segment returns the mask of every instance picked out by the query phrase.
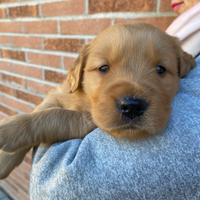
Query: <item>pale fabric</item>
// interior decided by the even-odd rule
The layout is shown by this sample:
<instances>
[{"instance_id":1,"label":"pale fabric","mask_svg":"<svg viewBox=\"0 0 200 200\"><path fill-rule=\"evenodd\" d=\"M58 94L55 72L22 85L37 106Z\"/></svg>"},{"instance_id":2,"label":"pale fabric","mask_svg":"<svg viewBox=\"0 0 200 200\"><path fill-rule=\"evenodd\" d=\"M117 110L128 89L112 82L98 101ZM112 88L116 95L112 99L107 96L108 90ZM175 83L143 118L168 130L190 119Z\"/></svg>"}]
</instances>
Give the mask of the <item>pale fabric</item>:
<instances>
[{"instance_id":1,"label":"pale fabric","mask_svg":"<svg viewBox=\"0 0 200 200\"><path fill-rule=\"evenodd\" d=\"M187 52L194 56L195 58L200 52L200 3L197 4L186 12L181 15L170 25L166 31L170 35L178 37L180 39L182 48Z\"/></svg>"}]
</instances>

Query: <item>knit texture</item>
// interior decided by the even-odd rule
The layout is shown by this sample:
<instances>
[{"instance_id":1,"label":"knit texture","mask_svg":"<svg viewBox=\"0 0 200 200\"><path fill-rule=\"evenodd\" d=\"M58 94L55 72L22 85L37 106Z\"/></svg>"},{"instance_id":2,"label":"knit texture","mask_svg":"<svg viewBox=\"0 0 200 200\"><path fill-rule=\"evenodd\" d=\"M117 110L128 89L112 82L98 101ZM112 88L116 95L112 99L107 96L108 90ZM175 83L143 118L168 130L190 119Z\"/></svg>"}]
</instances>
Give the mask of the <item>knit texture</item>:
<instances>
[{"instance_id":1,"label":"knit texture","mask_svg":"<svg viewBox=\"0 0 200 200\"><path fill-rule=\"evenodd\" d=\"M186 78L181 79L179 91L173 100L172 111L169 122L166 129L159 134L142 140L137 141L124 139L118 139L98 129L95 130L86 136L83 140L77 139L54 144L48 148L40 146L36 152L32 166L30 192L31 200L128 200L132 199L137 200L200 200L200 84L200 55L196 60L196 68L192 70Z\"/></svg>"}]
</instances>

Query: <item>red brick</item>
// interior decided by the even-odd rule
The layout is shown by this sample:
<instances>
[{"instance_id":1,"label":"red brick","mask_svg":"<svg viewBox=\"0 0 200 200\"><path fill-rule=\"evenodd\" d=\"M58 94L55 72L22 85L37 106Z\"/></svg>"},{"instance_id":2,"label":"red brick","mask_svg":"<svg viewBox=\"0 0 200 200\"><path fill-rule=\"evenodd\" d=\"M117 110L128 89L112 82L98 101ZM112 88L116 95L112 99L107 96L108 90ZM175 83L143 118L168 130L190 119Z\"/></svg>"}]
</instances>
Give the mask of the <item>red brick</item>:
<instances>
[{"instance_id":1,"label":"red brick","mask_svg":"<svg viewBox=\"0 0 200 200\"><path fill-rule=\"evenodd\" d=\"M160 11L173 11L172 7L171 6L171 0L161 0L160 5Z\"/></svg>"},{"instance_id":2,"label":"red brick","mask_svg":"<svg viewBox=\"0 0 200 200\"><path fill-rule=\"evenodd\" d=\"M36 106L35 107L29 106L29 112L33 112L35 110Z\"/></svg>"},{"instance_id":3,"label":"red brick","mask_svg":"<svg viewBox=\"0 0 200 200\"><path fill-rule=\"evenodd\" d=\"M10 44L10 40L9 36L0 36L0 44L1 44L5 45Z\"/></svg>"},{"instance_id":4,"label":"red brick","mask_svg":"<svg viewBox=\"0 0 200 200\"><path fill-rule=\"evenodd\" d=\"M28 192L28 188L26 186L25 188L24 182L20 182L23 181L19 179L21 178L18 176L17 177L12 174L16 173L14 171L10 174L9 178L12 182L13 183L14 183L16 187L20 188L22 190L27 193Z\"/></svg>"},{"instance_id":5,"label":"red brick","mask_svg":"<svg viewBox=\"0 0 200 200\"><path fill-rule=\"evenodd\" d=\"M14 65L14 71L15 73L30 77L41 79L42 79L42 69L34 67L21 65L15 64Z\"/></svg>"},{"instance_id":6,"label":"red brick","mask_svg":"<svg viewBox=\"0 0 200 200\"><path fill-rule=\"evenodd\" d=\"M9 17L13 18L22 17L37 17L38 15L38 7L37 5L33 5L31 6L26 6L10 7L9 10Z\"/></svg>"},{"instance_id":7,"label":"red brick","mask_svg":"<svg viewBox=\"0 0 200 200\"><path fill-rule=\"evenodd\" d=\"M12 59L16 60L25 61L25 53L21 51L15 51L4 49L3 50L2 48L1 53L2 58Z\"/></svg>"},{"instance_id":8,"label":"red brick","mask_svg":"<svg viewBox=\"0 0 200 200\"><path fill-rule=\"evenodd\" d=\"M30 152L27 153L27 156L28 154L31 158L33 153L32 149L28 151Z\"/></svg>"},{"instance_id":9,"label":"red brick","mask_svg":"<svg viewBox=\"0 0 200 200\"><path fill-rule=\"evenodd\" d=\"M25 88L26 86L26 80L22 78L17 77L5 74L2 74L2 78L4 82L7 82L13 85L15 85L20 86Z\"/></svg>"},{"instance_id":10,"label":"red brick","mask_svg":"<svg viewBox=\"0 0 200 200\"><path fill-rule=\"evenodd\" d=\"M61 34L87 34L96 35L103 31L104 29L108 28L111 24L111 19L84 19L82 20L77 20L61 21L60 24L61 30Z\"/></svg>"},{"instance_id":11,"label":"red brick","mask_svg":"<svg viewBox=\"0 0 200 200\"><path fill-rule=\"evenodd\" d=\"M0 70L10 71L11 73L12 69L12 64L8 62L2 61L0 61Z\"/></svg>"},{"instance_id":12,"label":"red brick","mask_svg":"<svg viewBox=\"0 0 200 200\"><path fill-rule=\"evenodd\" d=\"M76 59L77 58L68 57L64 57L63 62L64 60L64 68L67 70L73 65Z\"/></svg>"},{"instance_id":13,"label":"red brick","mask_svg":"<svg viewBox=\"0 0 200 200\"><path fill-rule=\"evenodd\" d=\"M21 190L19 190L19 194L21 199L19 200L30 200L29 195L28 193L25 193Z\"/></svg>"},{"instance_id":14,"label":"red brick","mask_svg":"<svg viewBox=\"0 0 200 200\"><path fill-rule=\"evenodd\" d=\"M4 103L4 96L0 94L0 102L3 103Z\"/></svg>"},{"instance_id":15,"label":"red brick","mask_svg":"<svg viewBox=\"0 0 200 200\"><path fill-rule=\"evenodd\" d=\"M8 87L4 85L0 84L0 91L2 92L10 95L12 96L16 95L14 93L14 89L10 87Z\"/></svg>"},{"instance_id":16,"label":"red brick","mask_svg":"<svg viewBox=\"0 0 200 200\"><path fill-rule=\"evenodd\" d=\"M5 103L9 106L21 111L25 113L28 113L28 105L27 105L24 103L17 101L17 99L15 100L8 97L5 97Z\"/></svg>"},{"instance_id":17,"label":"red brick","mask_svg":"<svg viewBox=\"0 0 200 200\"><path fill-rule=\"evenodd\" d=\"M45 3L41 5L42 10L42 14L45 16L53 16L70 15L80 15L84 14L84 0L70 0L68 1L64 1L49 3Z\"/></svg>"},{"instance_id":18,"label":"red brick","mask_svg":"<svg viewBox=\"0 0 200 200\"><path fill-rule=\"evenodd\" d=\"M30 172L31 170L31 166L23 161L21 165L20 165L26 172Z\"/></svg>"},{"instance_id":19,"label":"red brick","mask_svg":"<svg viewBox=\"0 0 200 200\"><path fill-rule=\"evenodd\" d=\"M16 90L16 97L25 101L38 105L43 101L43 98L39 96L34 95L29 93L18 90Z\"/></svg>"},{"instance_id":20,"label":"red brick","mask_svg":"<svg viewBox=\"0 0 200 200\"><path fill-rule=\"evenodd\" d=\"M5 119L7 117L5 115L0 112L0 120ZM0 183L1 183L1 182L0 181Z\"/></svg>"},{"instance_id":21,"label":"red brick","mask_svg":"<svg viewBox=\"0 0 200 200\"><path fill-rule=\"evenodd\" d=\"M10 116L16 115L17 113L17 112L13 110L2 105L0 105L0 111Z\"/></svg>"},{"instance_id":22,"label":"red brick","mask_svg":"<svg viewBox=\"0 0 200 200\"><path fill-rule=\"evenodd\" d=\"M119 18L115 20L115 24L122 23L131 23L142 22L151 24L155 26L164 31L167 29L167 28L172 22L176 17L152 17L150 18L146 18L130 19L119 19Z\"/></svg>"},{"instance_id":23,"label":"red brick","mask_svg":"<svg viewBox=\"0 0 200 200\"><path fill-rule=\"evenodd\" d=\"M9 187L7 188L12 188L13 191L16 192L18 191L17 187L12 183L13 182L9 180L9 178L5 180L4 183L5 185L6 183ZM16 194L16 193L15 192L15 194Z\"/></svg>"},{"instance_id":24,"label":"red brick","mask_svg":"<svg viewBox=\"0 0 200 200\"><path fill-rule=\"evenodd\" d=\"M30 37L22 36L24 37L18 36L13 36L12 38L12 42L13 46L20 47L32 48L41 49L41 38L39 37Z\"/></svg>"},{"instance_id":25,"label":"red brick","mask_svg":"<svg viewBox=\"0 0 200 200\"><path fill-rule=\"evenodd\" d=\"M53 67L57 68L61 68L61 58L60 56L45 54L35 53L29 52L27 53L28 61L31 63L33 63L41 65Z\"/></svg>"},{"instance_id":26,"label":"red brick","mask_svg":"<svg viewBox=\"0 0 200 200\"><path fill-rule=\"evenodd\" d=\"M63 83L63 82L66 78L66 74L64 74L48 70L45 70L45 80L48 81L58 83Z\"/></svg>"},{"instance_id":27,"label":"red brick","mask_svg":"<svg viewBox=\"0 0 200 200\"><path fill-rule=\"evenodd\" d=\"M14 170L16 171L27 180L31 181L30 180L30 174L25 171L20 167L18 167Z\"/></svg>"},{"instance_id":28,"label":"red brick","mask_svg":"<svg viewBox=\"0 0 200 200\"><path fill-rule=\"evenodd\" d=\"M9 177L3 181L1 182L3 182L2 185L16 200L25 200L20 196L19 192L20 188L18 191L18 187L17 189L16 186L12 183L13 182L9 180ZM13 189L13 187L16 189L16 190Z\"/></svg>"},{"instance_id":29,"label":"red brick","mask_svg":"<svg viewBox=\"0 0 200 200\"><path fill-rule=\"evenodd\" d=\"M24 159L24 160L27 164L31 165L32 161L31 157L28 155L26 155Z\"/></svg>"},{"instance_id":30,"label":"red brick","mask_svg":"<svg viewBox=\"0 0 200 200\"><path fill-rule=\"evenodd\" d=\"M1 0L0 3L5 3L16 2L18 0Z\"/></svg>"},{"instance_id":31,"label":"red brick","mask_svg":"<svg viewBox=\"0 0 200 200\"><path fill-rule=\"evenodd\" d=\"M15 170L14 169L10 174L12 177L12 178L17 176L16 175ZM10 178L10 177L9 176L9 178Z\"/></svg>"},{"instance_id":32,"label":"red brick","mask_svg":"<svg viewBox=\"0 0 200 200\"><path fill-rule=\"evenodd\" d=\"M16 22L17 21L13 22L0 22L0 32L6 32L17 33L21 33L21 22Z\"/></svg>"},{"instance_id":33,"label":"red brick","mask_svg":"<svg viewBox=\"0 0 200 200\"><path fill-rule=\"evenodd\" d=\"M92 14L96 13L113 12L144 12L155 11L155 0L142 0L144 1L138 0L122 0L124 1L118 0L89 0L89 13Z\"/></svg>"},{"instance_id":34,"label":"red brick","mask_svg":"<svg viewBox=\"0 0 200 200\"><path fill-rule=\"evenodd\" d=\"M60 38L53 39L49 38L45 38L43 41L43 45L45 50L61 51L72 52L79 52L79 51L84 43L84 40L82 39L76 39Z\"/></svg>"},{"instance_id":35,"label":"red brick","mask_svg":"<svg viewBox=\"0 0 200 200\"><path fill-rule=\"evenodd\" d=\"M24 28L24 32L27 33L57 33L57 21L32 21L30 22L23 22Z\"/></svg>"},{"instance_id":36,"label":"red brick","mask_svg":"<svg viewBox=\"0 0 200 200\"><path fill-rule=\"evenodd\" d=\"M55 89L55 87L45 84L29 80L28 81L28 89L42 94L48 94L50 90Z\"/></svg>"},{"instance_id":37,"label":"red brick","mask_svg":"<svg viewBox=\"0 0 200 200\"><path fill-rule=\"evenodd\" d=\"M0 184L4 187L3 188L7 189L5 190L8 191L10 195L11 195L17 199L15 200L19 200L20 198L20 196L19 196L17 191L15 190L13 190L12 186L11 186L8 184L9 178L8 178L3 181L0 182L4 182Z\"/></svg>"},{"instance_id":38,"label":"red brick","mask_svg":"<svg viewBox=\"0 0 200 200\"><path fill-rule=\"evenodd\" d=\"M6 9L5 8L1 8L0 11L0 18L7 18L6 11Z\"/></svg>"},{"instance_id":39,"label":"red brick","mask_svg":"<svg viewBox=\"0 0 200 200\"><path fill-rule=\"evenodd\" d=\"M22 183L24 187L26 190L25 192L28 192L29 185L29 181L28 181L16 171L13 171L11 174L12 177L13 175L16 179L18 183L19 182ZM25 157L26 159L26 156Z\"/></svg>"}]
</instances>

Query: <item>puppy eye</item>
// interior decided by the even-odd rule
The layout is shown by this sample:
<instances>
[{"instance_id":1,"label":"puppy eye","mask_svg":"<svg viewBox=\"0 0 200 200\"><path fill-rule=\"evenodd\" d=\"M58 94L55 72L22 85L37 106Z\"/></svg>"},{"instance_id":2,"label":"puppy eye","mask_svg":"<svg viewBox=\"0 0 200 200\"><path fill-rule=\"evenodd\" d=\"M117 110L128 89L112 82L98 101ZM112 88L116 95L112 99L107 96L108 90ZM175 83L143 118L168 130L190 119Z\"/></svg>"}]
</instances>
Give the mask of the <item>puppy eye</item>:
<instances>
[{"instance_id":1,"label":"puppy eye","mask_svg":"<svg viewBox=\"0 0 200 200\"><path fill-rule=\"evenodd\" d=\"M164 74L166 71L165 67L161 66L162 65L157 65L157 73L160 75Z\"/></svg>"},{"instance_id":2,"label":"puppy eye","mask_svg":"<svg viewBox=\"0 0 200 200\"><path fill-rule=\"evenodd\" d=\"M109 67L110 66L107 65L103 66L98 69L102 74L106 73L109 69Z\"/></svg>"}]
</instances>

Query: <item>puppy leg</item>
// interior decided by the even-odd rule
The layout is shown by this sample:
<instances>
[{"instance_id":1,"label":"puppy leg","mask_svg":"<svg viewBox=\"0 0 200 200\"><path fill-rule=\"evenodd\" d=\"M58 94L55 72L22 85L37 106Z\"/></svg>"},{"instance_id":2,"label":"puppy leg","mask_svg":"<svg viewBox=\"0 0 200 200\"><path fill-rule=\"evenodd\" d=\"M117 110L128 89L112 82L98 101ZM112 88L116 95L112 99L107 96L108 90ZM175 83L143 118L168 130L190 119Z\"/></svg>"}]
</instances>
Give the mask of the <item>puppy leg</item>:
<instances>
[{"instance_id":1,"label":"puppy leg","mask_svg":"<svg viewBox=\"0 0 200 200\"><path fill-rule=\"evenodd\" d=\"M23 160L25 156L25 154L32 148L30 147L26 147L28 148L21 149L12 154L7 153L0 150L0 179L3 179L7 177L13 169L19 165Z\"/></svg>"},{"instance_id":2,"label":"puppy leg","mask_svg":"<svg viewBox=\"0 0 200 200\"><path fill-rule=\"evenodd\" d=\"M82 138L96 127L93 122L89 113L80 112L63 109L67 106L63 105L67 100L66 94L63 94L57 90L46 97L44 101L37 107L33 113L17 115L0 121L0 149L2 149L0 159L0 179L2 179L9 175L12 170L22 162L25 155L33 145L38 145L41 143L52 143L60 141L63 141L74 138ZM12 154L8 154L2 151L15 152Z\"/></svg>"},{"instance_id":3,"label":"puppy leg","mask_svg":"<svg viewBox=\"0 0 200 200\"><path fill-rule=\"evenodd\" d=\"M7 152L13 152L18 150L18 149L44 142L52 143L69 139L73 138L72 129L76 135L81 135L80 130L85 133L83 135L87 134L95 126L91 122L91 118L86 116L90 114L81 113L74 111L63 109L67 107L65 104L69 97L67 91L62 88L63 87L58 87L57 90L49 94L40 105L36 108L34 112L29 114L22 114L11 117L0 121L0 149ZM89 119L90 128L88 130L81 125L87 124L87 119ZM79 121L85 122L80 124ZM78 133L75 131L78 130Z\"/></svg>"},{"instance_id":4,"label":"puppy leg","mask_svg":"<svg viewBox=\"0 0 200 200\"><path fill-rule=\"evenodd\" d=\"M89 113L73 111L65 109L59 108L54 108L52 109L48 109L34 112L30 114L24 114L11 117L6 120L0 127L0 149L6 152L14 152L21 148L37 145L41 143L49 143L49 144L61 141L77 138L82 138L96 127L95 126Z\"/></svg>"},{"instance_id":5,"label":"puppy leg","mask_svg":"<svg viewBox=\"0 0 200 200\"><path fill-rule=\"evenodd\" d=\"M76 138L83 138L86 134L90 132L96 127L93 122L91 118L90 114L67 110L65 109L58 108L56 109L51 109L40 111L35 112L30 114L24 114L5 119L3 125L0 125L0 148L6 151L2 151L1 150L0 159L0 179L6 178L14 168L18 166L23 160L26 154L32 146L37 145L41 143L52 143L66 140ZM5 152L15 152L11 154Z\"/></svg>"}]
</instances>

